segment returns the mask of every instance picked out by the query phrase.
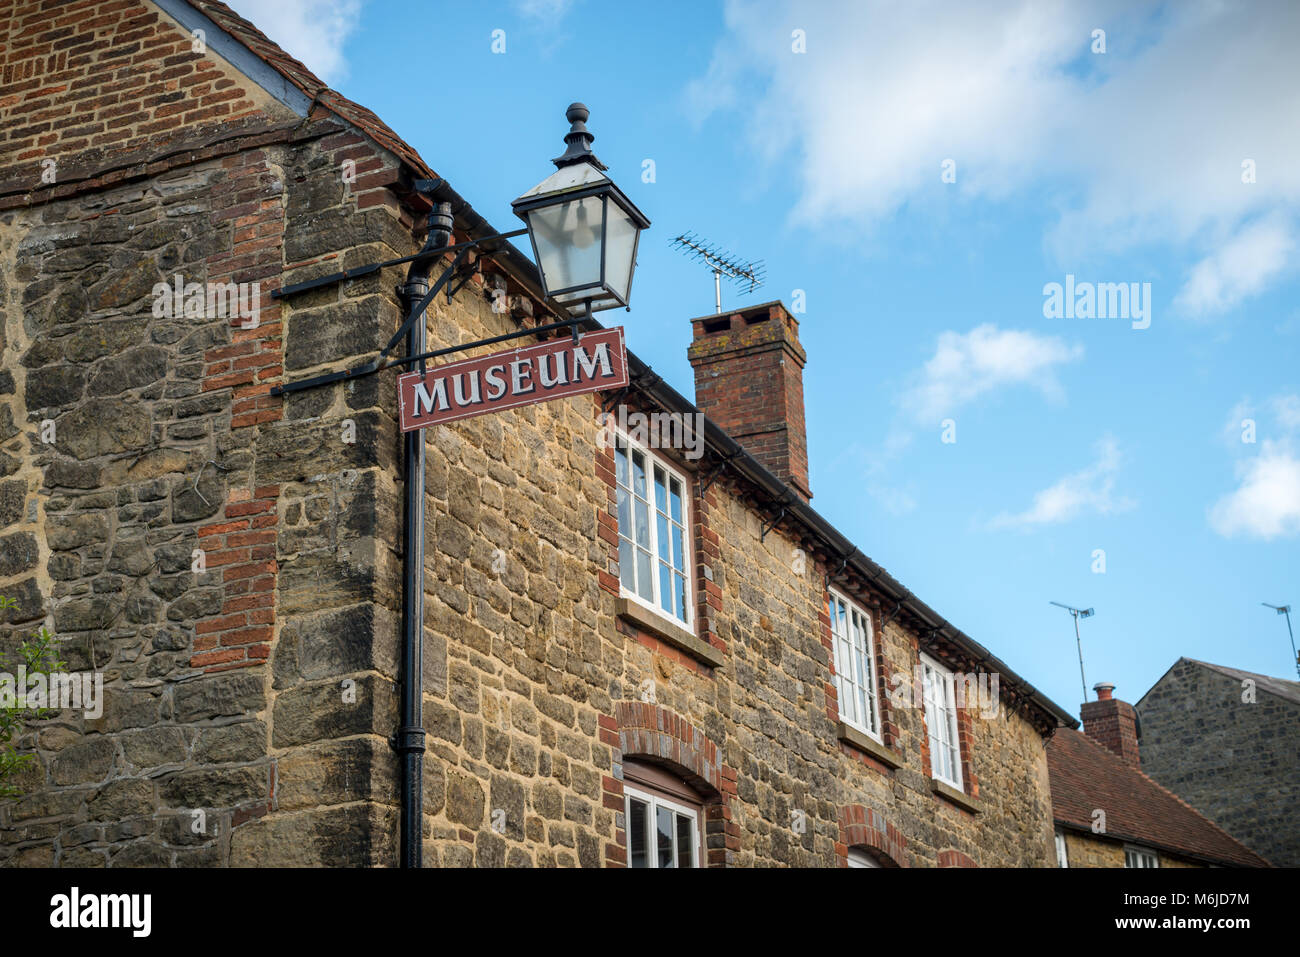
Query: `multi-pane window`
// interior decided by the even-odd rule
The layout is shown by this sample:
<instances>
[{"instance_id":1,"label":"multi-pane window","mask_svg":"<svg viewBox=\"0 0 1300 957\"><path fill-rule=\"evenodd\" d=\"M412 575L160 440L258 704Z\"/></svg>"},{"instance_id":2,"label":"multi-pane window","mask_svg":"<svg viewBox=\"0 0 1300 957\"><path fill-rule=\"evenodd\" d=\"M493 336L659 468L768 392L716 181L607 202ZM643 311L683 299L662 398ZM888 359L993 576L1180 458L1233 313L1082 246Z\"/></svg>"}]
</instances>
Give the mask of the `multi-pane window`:
<instances>
[{"instance_id":1,"label":"multi-pane window","mask_svg":"<svg viewBox=\"0 0 1300 957\"><path fill-rule=\"evenodd\" d=\"M615 447L619 544L620 578L624 592L689 628L691 620L687 486L682 476L646 451L620 437Z\"/></svg>"},{"instance_id":2,"label":"multi-pane window","mask_svg":"<svg viewBox=\"0 0 1300 957\"><path fill-rule=\"evenodd\" d=\"M928 657L922 655L924 713L928 734L932 777L961 790L962 782L955 696L955 682L953 673Z\"/></svg>"},{"instance_id":3,"label":"multi-pane window","mask_svg":"<svg viewBox=\"0 0 1300 957\"><path fill-rule=\"evenodd\" d=\"M1064 832L1061 830L1055 830L1055 843L1058 868L1069 868L1067 849Z\"/></svg>"},{"instance_id":4,"label":"multi-pane window","mask_svg":"<svg viewBox=\"0 0 1300 957\"><path fill-rule=\"evenodd\" d=\"M1158 858L1155 852L1144 848L1129 846L1125 846L1125 868L1158 868Z\"/></svg>"},{"instance_id":5,"label":"multi-pane window","mask_svg":"<svg viewBox=\"0 0 1300 957\"><path fill-rule=\"evenodd\" d=\"M625 808L629 866L633 868L699 868L699 815L697 810L659 795L625 785Z\"/></svg>"},{"instance_id":6,"label":"multi-pane window","mask_svg":"<svg viewBox=\"0 0 1300 957\"><path fill-rule=\"evenodd\" d=\"M833 589L830 593L828 606L835 660L836 688L842 720L878 740L880 733L875 677L873 636L869 616Z\"/></svg>"}]
</instances>

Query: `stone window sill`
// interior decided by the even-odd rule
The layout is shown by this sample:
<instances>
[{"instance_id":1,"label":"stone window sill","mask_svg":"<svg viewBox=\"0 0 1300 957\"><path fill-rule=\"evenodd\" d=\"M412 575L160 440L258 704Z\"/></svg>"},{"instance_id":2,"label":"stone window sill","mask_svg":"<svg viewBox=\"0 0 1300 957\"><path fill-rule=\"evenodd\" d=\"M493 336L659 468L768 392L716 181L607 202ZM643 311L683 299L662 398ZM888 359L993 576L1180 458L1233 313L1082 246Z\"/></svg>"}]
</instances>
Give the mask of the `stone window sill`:
<instances>
[{"instance_id":1,"label":"stone window sill","mask_svg":"<svg viewBox=\"0 0 1300 957\"><path fill-rule=\"evenodd\" d=\"M842 721L837 724L837 736L839 740L844 742L891 769L896 769L902 765L902 760L900 756L861 731Z\"/></svg>"},{"instance_id":2,"label":"stone window sill","mask_svg":"<svg viewBox=\"0 0 1300 957\"><path fill-rule=\"evenodd\" d=\"M638 628L654 635L666 643L712 668L719 668L725 661L721 651L664 617L627 598L617 598L616 603L617 616Z\"/></svg>"},{"instance_id":3,"label":"stone window sill","mask_svg":"<svg viewBox=\"0 0 1300 957\"><path fill-rule=\"evenodd\" d=\"M972 814L982 813L982 805L979 800L947 784L936 779L931 779L931 786L932 792L960 808Z\"/></svg>"}]
</instances>

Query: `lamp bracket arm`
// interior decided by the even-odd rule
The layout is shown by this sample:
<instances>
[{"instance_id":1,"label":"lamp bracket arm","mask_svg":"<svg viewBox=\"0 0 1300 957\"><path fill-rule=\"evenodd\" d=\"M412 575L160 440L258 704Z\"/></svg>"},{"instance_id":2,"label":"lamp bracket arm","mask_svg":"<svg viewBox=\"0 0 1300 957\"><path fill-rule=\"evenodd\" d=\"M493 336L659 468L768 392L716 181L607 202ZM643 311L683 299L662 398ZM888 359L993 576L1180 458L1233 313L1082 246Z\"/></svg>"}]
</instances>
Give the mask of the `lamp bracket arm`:
<instances>
[{"instance_id":1,"label":"lamp bracket arm","mask_svg":"<svg viewBox=\"0 0 1300 957\"><path fill-rule=\"evenodd\" d=\"M476 249L489 242L516 238L527 234L527 228L487 236L429 250L424 250L408 256L367 264L287 286L271 292L272 299L283 299L329 285L369 275L383 268L415 262L435 255L439 256L464 249ZM492 251L486 251L483 255L488 255Z\"/></svg>"},{"instance_id":2,"label":"lamp bracket arm","mask_svg":"<svg viewBox=\"0 0 1300 957\"><path fill-rule=\"evenodd\" d=\"M385 361L392 350L406 335L411 326L423 315L426 309L459 266L467 249L461 249L451 263L429 290L414 307L408 310L408 316L393 336L376 357L363 365L346 370L321 375L273 387L269 394L276 396L374 374L391 364Z\"/></svg>"}]
</instances>

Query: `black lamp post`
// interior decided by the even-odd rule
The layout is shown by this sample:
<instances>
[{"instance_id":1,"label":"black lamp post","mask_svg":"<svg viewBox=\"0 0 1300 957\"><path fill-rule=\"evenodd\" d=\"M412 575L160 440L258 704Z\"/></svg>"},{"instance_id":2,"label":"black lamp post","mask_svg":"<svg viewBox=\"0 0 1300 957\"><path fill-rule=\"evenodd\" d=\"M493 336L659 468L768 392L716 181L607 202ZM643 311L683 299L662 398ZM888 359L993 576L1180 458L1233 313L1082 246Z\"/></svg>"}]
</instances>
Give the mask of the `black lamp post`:
<instances>
[{"instance_id":1,"label":"black lamp post","mask_svg":"<svg viewBox=\"0 0 1300 957\"><path fill-rule=\"evenodd\" d=\"M577 340L580 326L596 310L627 306L640 231L650 222L604 173L607 168L591 153L586 107L576 102L566 112L571 125L566 154L554 160L558 170L511 205L528 228L451 244L453 217L449 188L443 180L419 180L414 185L432 204L424 248L410 256L365 265L278 289L272 298L287 298L303 292L374 273L386 267L409 263L406 282L397 288L406 314L402 325L374 359L358 367L323 374L272 387L271 395L283 395L417 363L422 371L426 361L496 343L568 328ZM426 352L423 315L435 296L445 289L448 300L468 280L466 258L471 249L489 256L503 241L529 233L545 295L569 315L561 321ZM403 632L401 656L402 680L399 727L389 742L399 756L401 817L399 843L401 867L422 866L422 787L424 744L422 697L424 433L413 430L404 437L405 520L403 558ZM454 258L434 283L428 282L435 265L448 253ZM407 354L397 359L388 356L405 337Z\"/></svg>"}]
</instances>

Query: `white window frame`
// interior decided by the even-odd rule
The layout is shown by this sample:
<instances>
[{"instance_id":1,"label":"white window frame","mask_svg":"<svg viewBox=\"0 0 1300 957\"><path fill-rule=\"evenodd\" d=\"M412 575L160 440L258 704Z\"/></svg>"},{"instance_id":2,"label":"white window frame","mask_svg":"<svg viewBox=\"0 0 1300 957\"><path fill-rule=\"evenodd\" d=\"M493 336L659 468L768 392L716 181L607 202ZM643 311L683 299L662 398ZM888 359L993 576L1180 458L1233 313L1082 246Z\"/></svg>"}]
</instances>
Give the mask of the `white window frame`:
<instances>
[{"instance_id":1,"label":"white window frame","mask_svg":"<svg viewBox=\"0 0 1300 957\"><path fill-rule=\"evenodd\" d=\"M870 615L845 595L833 588L829 588L828 612L831 622L831 631L834 656L836 687L840 719L850 726L883 744L880 728L880 704L877 689L873 623ZM855 617L860 620L864 647L860 647L856 639ZM864 703L868 713L864 715L859 712ZM842 606L844 613L843 621L838 612ZM841 625L847 626L847 635ZM859 690L864 692L863 696L857 695Z\"/></svg>"},{"instance_id":2,"label":"white window frame","mask_svg":"<svg viewBox=\"0 0 1300 957\"><path fill-rule=\"evenodd\" d=\"M1057 866L1061 868L1068 868L1068 850L1064 831L1058 828L1055 832L1055 844L1057 859Z\"/></svg>"},{"instance_id":3,"label":"white window frame","mask_svg":"<svg viewBox=\"0 0 1300 957\"><path fill-rule=\"evenodd\" d=\"M871 855L859 848L855 847L848 848L847 861L847 868L882 868L882 864Z\"/></svg>"},{"instance_id":4,"label":"white window frame","mask_svg":"<svg viewBox=\"0 0 1300 957\"><path fill-rule=\"evenodd\" d=\"M691 868L702 867L700 860L700 815L698 809L677 802L653 792L634 787L625 782L624 826L627 836L628 867L631 867L632 838L631 829L632 820L631 801L633 797L648 805L646 821L647 832L645 836L649 868L658 868L657 837L657 810L662 807L691 819ZM673 860L675 869L678 856L678 836L674 827L673 836Z\"/></svg>"},{"instance_id":5,"label":"white window frame","mask_svg":"<svg viewBox=\"0 0 1300 957\"><path fill-rule=\"evenodd\" d=\"M647 504L651 513L648 524L652 599L647 599L626 584L620 545L620 595L689 631L694 633L693 577L694 573L692 510L692 486L683 473L666 459L620 432L616 432L615 449L616 497L621 489L635 497L632 487L632 451L645 455L647 466ZM659 511L654 495L654 468L662 468L667 476L679 480L682 488L682 521L678 522L671 517L671 504L665 517L670 526L678 525L682 528L683 550L683 588L685 617L663 608L659 572L662 559L659 553ZM618 535L621 542L626 541L631 545L633 556L632 578L636 580L635 553L640 548L635 539L635 503L629 505L630 527L626 529L620 515ZM617 476L617 461L621 447L627 450L629 486L620 485Z\"/></svg>"},{"instance_id":6,"label":"white window frame","mask_svg":"<svg viewBox=\"0 0 1300 957\"><path fill-rule=\"evenodd\" d=\"M1159 857L1157 852L1148 848L1135 845L1124 845L1125 868L1159 868Z\"/></svg>"},{"instance_id":7,"label":"white window frame","mask_svg":"<svg viewBox=\"0 0 1300 957\"><path fill-rule=\"evenodd\" d=\"M959 790L963 790L960 746L955 695L955 673L924 653L919 656L923 672L923 710L929 742L931 770L932 777ZM942 708L946 720L941 723L931 714L932 695L935 689L942 692L945 702L933 701L934 706ZM946 750L952 769L951 776L944 775L936 743ZM944 740L941 730L947 730L948 741Z\"/></svg>"}]
</instances>

